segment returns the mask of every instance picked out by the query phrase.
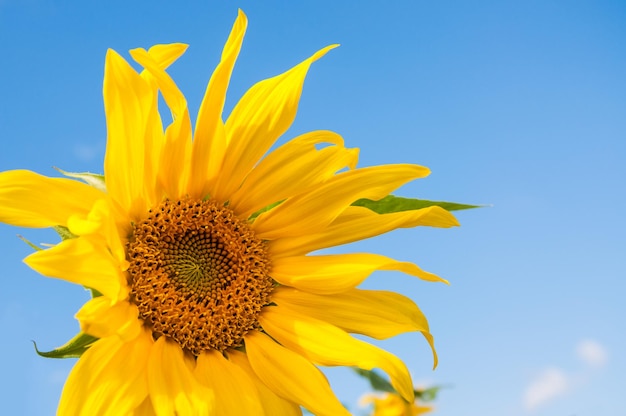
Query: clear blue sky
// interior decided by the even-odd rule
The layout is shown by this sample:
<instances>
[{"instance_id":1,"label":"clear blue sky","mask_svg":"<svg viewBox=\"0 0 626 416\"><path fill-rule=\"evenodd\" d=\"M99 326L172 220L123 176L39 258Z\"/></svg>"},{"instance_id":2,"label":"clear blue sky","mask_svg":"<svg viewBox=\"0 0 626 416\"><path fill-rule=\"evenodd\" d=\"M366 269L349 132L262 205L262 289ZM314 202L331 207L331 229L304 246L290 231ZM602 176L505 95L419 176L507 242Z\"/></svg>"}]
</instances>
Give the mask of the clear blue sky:
<instances>
[{"instance_id":1,"label":"clear blue sky","mask_svg":"<svg viewBox=\"0 0 626 416\"><path fill-rule=\"evenodd\" d=\"M433 373L426 343L415 333L381 343L407 361L417 382L447 385L437 402L439 416L625 415L623 389L626 382L626 221L623 214L626 200L626 3L622 1L330 1L205 1L201 2L0 0L0 170L24 168L55 176L54 165L70 171L101 171L106 135L101 90L105 50L110 47L126 55L127 49L179 41L192 45L171 71L195 112L239 6L248 14L250 24L228 97L228 108L256 81L280 73L327 44L342 44L313 66L306 83L298 116L287 138L313 129L330 129L342 134L350 147L361 147L361 166L409 161L431 167L432 175L397 192L405 196L494 205L490 208L458 213L463 227L452 230L402 230L354 247L412 261L451 280L451 287L426 283L398 274L376 273L365 286L397 290L412 297L429 317L440 355L440 367ZM2 269L0 298L1 356L0 395L6 415L53 415L63 382L73 362L42 359L34 354L30 340L36 340L44 350L59 345L78 330L73 315L88 296L81 288L37 275L20 262L31 250L16 237L17 232L36 242L56 241L51 233L0 226ZM328 373L338 396L358 414L357 399L368 387L348 371L335 369Z\"/></svg>"}]
</instances>

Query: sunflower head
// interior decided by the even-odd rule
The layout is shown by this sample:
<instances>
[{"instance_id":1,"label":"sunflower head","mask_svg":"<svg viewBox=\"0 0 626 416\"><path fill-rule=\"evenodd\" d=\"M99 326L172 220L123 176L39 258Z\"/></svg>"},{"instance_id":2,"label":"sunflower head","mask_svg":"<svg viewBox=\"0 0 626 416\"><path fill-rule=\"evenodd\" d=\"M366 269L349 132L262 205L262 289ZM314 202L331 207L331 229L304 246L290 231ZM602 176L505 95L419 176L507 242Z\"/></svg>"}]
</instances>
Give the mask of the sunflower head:
<instances>
[{"instance_id":1,"label":"sunflower head","mask_svg":"<svg viewBox=\"0 0 626 416\"><path fill-rule=\"evenodd\" d=\"M262 308L269 303L273 282L269 274L270 266L265 243L256 237L247 222L235 216L231 210L210 200L196 200L184 199L173 202L166 200L150 211L146 219L133 227L133 234L128 244L130 300L137 305L140 317L156 336L164 335L173 339L183 348L197 356L203 351L214 349L219 351L242 346L243 336L251 330L259 328L258 316Z\"/></svg>"},{"instance_id":2,"label":"sunflower head","mask_svg":"<svg viewBox=\"0 0 626 416\"><path fill-rule=\"evenodd\" d=\"M357 168L358 149L346 148L340 135L324 130L303 134L268 152L293 123L305 77L311 65L337 45L325 47L284 73L253 85L223 122L226 91L248 22L240 12L207 88L196 121L192 123L186 100L165 69L183 54L187 45L173 44L134 49L129 54L144 69L138 73L117 52L108 51L105 64L104 99L108 133L103 177L75 173L68 178L49 178L27 171L0 172L0 221L27 227L55 227L66 231L63 242L30 255L25 262L40 273L90 287L97 296L87 302L76 316L89 343L67 380L59 406L59 414L146 414L169 415L224 414L295 415L302 405L318 415L348 415L317 366L348 366L386 371L403 400L412 403L414 396L410 374L400 358L351 335L360 334L381 340L408 331L420 331L433 346L427 320L412 300L394 292L361 290L356 287L376 270L396 270L430 281L445 281L411 263L369 253L315 254L319 250L369 238L398 228L421 226L448 227L459 225L448 211L432 203L417 208L398 203L390 193L407 182L429 175L428 169L410 163ZM160 94L171 111L173 121L165 126L157 109Z\"/></svg>"}]
</instances>

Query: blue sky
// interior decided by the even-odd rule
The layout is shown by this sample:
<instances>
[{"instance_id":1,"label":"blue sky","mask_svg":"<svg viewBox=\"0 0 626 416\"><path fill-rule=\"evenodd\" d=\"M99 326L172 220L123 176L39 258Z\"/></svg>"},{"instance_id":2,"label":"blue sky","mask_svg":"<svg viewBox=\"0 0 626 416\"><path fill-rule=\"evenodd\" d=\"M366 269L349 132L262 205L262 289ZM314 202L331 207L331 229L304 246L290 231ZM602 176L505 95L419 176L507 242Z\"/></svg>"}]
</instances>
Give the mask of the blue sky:
<instances>
[{"instance_id":1,"label":"blue sky","mask_svg":"<svg viewBox=\"0 0 626 416\"><path fill-rule=\"evenodd\" d=\"M360 165L408 162L429 166L433 174L398 191L403 196L493 205L489 208L458 213L461 228L401 230L354 246L354 250L368 250L412 261L451 280L451 286L431 284L396 273L375 273L364 287L397 290L413 298L429 318L440 356L440 367L433 373L427 345L418 334L406 334L380 344L407 361L417 383L446 385L436 403L439 416L626 415L622 389L626 381L626 301L626 223L624 219L626 162L626 3L620 1L446 1L334 2L240 1L168 2L0 0L0 170L23 168L55 176L54 165L69 171L101 171L106 133L101 93L104 56L109 47L121 52L158 43L181 42L191 44L187 54L170 69L195 113L239 6L249 15L249 28L228 95L228 109L254 82L284 71L322 47L335 42L342 45L311 67L296 121L284 139L318 128L339 132L350 147L361 147ZM30 340L36 340L44 350L61 344L78 330L73 315L88 296L80 287L38 276L20 262L31 250L15 237L18 232L36 243L56 241L51 232L0 226L0 247L3 262L0 321L2 327L0 393L6 414L53 415L63 382L73 362L42 359L34 354ZM357 400L368 386L347 370L335 369L327 371L337 395L358 415Z\"/></svg>"}]
</instances>

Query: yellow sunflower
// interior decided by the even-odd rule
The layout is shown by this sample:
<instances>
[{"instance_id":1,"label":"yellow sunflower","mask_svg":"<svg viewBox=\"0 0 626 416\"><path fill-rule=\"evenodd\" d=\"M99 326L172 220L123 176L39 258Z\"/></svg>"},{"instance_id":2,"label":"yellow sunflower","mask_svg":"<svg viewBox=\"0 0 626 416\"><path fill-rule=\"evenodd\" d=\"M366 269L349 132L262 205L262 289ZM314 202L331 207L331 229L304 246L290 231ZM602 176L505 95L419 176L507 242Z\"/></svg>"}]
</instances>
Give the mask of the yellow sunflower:
<instances>
[{"instance_id":1,"label":"yellow sunflower","mask_svg":"<svg viewBox=\"0 0 626 416\"><path fill-rule=\"evenodd\" d=\"M417 400L410 402L407 401L402 397L394 393L384 393L381 395L368 395L363 397L361 401L362 404L372 404L373 406L372 412L369 416L416 416L428 413L432 411L432 407L419 404Z\"/></svg>"},{"instance_id":2,"label":"yellow sunflower","mask_svg":"<svg viewBox=\"0 0 626 416\"><path fill-rule=\"evenodd\" d=\"M346 148L341 137L330 131L317 131L301 135L265 155L294 119L305 76L311 64L335 46L324 48L283 74L257 83L243 96L224 123L222 117L226 88L248 24L245 15L240 12L207 88L193 131L185 98L165 70L187 49L183 44L170 44L130 50L131 57L145 69L139 74L119 55L110 49L106 57L103 91L108 133L103 177L78 175L73 178L50 178L25 170L0 172L0 221L23 227L62 227L67 237L57 245L28 256L24 261L39 273L95 289L95 296L76 313L82 332L98 338L82 355L68 377L58 408L59 415L301 415L301 405L319 416L349 414L335 396L318 365L384 369L404 399L413 401L411 375L398 357L349 335L354 333L382 339L408 331L421 331L432 345L427 321L416 305L406 297L391 292L363 290L355 288L375 270L397 270L431 281L443 280L411 264L368 253L309 255L317 250L361 240L402 227L426 226L447 227L458 225L452 214L438 207L380 215L366 208L352 205L357 199L379 200L406 182L428 175L427 168L409 164L356 168L358 150ZM172 122L164 128L157 106L159 92L172 112Z\"/></svg>"}]
</instances>

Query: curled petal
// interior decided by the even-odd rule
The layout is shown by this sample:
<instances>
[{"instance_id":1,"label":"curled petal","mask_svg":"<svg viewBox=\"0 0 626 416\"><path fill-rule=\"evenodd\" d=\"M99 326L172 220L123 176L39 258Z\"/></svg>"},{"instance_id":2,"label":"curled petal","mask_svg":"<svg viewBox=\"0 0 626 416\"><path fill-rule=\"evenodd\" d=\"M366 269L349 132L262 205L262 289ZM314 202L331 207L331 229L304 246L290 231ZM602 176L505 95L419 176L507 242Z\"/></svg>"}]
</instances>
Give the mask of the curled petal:
<instances>
[{"instance_id":1,"label":"curled petal","mask_svg":"<svg viewBox=\"0 0 626 416\"><path fill-rule=\"evenodd\" d=\"M393 386L407 401L412 402L414 398L414 393L411 378L407 368L401 360L394 355L365 342L355 339L344 331L328 323L299 314L288 307L280 305L265 309L259 320L264 330L272 337L289 349L318 364L329 366L354 366L369 370L380 368L389 374Z\"/></svg>"},{"instance_id":2,"label":"curled petal","mask_svg":"<svg viewBox=\"0 0 626 416\"><path fill-rule=\"evenodd\" d=\"M321 295L298 290L286 287L277 287L272 295L272 301L280 306L284 306L297 313L330 323L350 333L356 333L379 339L385 339L406 332L419 331L424 335L432 349L435 368L437 364L437 357L427 319L416 304L410 299L400 294L392 292L354 289L341 293L329 295Z\"/></svg>"},{"instance_id":3,"label":"curled petal","mask_svg":"<svg viewBox=\"0 0 626 416\"><path fill-rule=\"evenodd\" d=\"M447 282L437 276L421 269L413 263L397 261L381 255L364 253L325 255L315 256L298 256L274 259L271 275L274 279L283 285L297 288L306 291L319 294L328 294L344 292L357 286L376 270L395 270L419 277L425 280Z\"/></svg>"}]
</instances>

